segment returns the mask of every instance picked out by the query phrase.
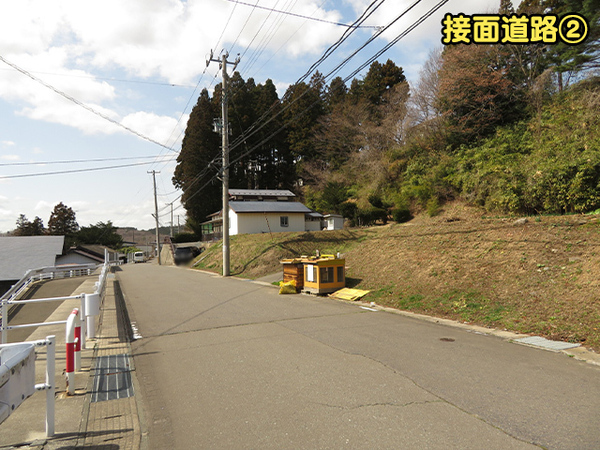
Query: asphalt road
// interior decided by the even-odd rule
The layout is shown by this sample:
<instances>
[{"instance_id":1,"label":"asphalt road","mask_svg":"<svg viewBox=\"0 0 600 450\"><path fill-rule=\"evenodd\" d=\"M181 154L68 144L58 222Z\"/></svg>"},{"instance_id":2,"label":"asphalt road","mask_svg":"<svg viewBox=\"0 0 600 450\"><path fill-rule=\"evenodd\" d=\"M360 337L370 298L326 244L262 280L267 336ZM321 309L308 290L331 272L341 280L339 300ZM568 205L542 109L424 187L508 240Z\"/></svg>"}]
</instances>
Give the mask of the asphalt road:
<instances>
[{"instance_id":1,"label":"asphalt road","mask_svg":"<svg viewBox=\"0 0 600 450\"><path fill-rule=\"evenodd\" d=\"M369 311L357 305L301 295L279 296L275 288L173 267L143 264L125 266L117 274L131 318L142 337L131 344L139 387L137 395L142 405L145 441L151 449L228 448L314 449L319 448L487 449L600 449L600 367L571 359L565 355L518 345L496 338L380 311Z\"/></svg>"}]
</instances>

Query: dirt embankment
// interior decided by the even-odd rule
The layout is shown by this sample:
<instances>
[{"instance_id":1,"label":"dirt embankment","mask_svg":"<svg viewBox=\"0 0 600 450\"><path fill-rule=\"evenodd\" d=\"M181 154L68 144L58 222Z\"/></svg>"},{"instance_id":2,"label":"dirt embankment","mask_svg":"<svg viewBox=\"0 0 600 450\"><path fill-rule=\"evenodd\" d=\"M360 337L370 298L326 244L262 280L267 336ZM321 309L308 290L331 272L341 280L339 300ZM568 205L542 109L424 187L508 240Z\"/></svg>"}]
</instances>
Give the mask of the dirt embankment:
<instances>
[{"instance_id":1,"label":"dirt embankment","mask_svg":"<svg viewBox=\"0 0 600 450\"><path fill-rule=\"evenodd\" d=\"M484 216L480 210L457 204L447 206L438 217L419 216L408 223L332 232L304 233L286 233L234 236L231 243L232 274L254 279L281 270L279 259L316 252L342 252L346 257L349 286L372 290L369 300L386 306L498 328L544 336L548 338L579 343L600 351L600 265L598 256L600 249L600 220L595 216L548 216L523 219ZM218 244L203 261L200 268L221 271L221 248Z\"/></svg>"}]
</instances>

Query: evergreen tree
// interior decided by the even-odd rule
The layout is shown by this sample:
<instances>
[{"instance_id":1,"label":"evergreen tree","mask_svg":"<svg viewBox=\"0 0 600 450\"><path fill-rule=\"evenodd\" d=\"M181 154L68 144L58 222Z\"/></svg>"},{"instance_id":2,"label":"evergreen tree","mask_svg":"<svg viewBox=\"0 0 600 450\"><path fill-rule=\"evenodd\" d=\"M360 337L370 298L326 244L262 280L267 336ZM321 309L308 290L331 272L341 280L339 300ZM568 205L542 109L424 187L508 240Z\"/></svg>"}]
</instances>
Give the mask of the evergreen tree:
<instances>
[{"instance_id":1,"label":"evergreen tree","mask_svg":"<svg viewBox=\"0 0 600 450\"><path fill-rule=\"evenodd\" d=\"M312 78L309 84L303 82L296 84L290 86L284 96L283 105L285 109L284 120L287 126L287 142L292 153L297 160L302 161L308 161L316 159L319 157L313 143L313 138L314 134L317 130L319 120L325 112L324 93L324 81L321 74L317 72Z\"/></svg>"},{"instance_id":2,"label":"evergreen tree","mask_svg":"<svg viewBox=\"0 0 600 450\"><path fill-rule=\"evenodd\" d=\"M600 0L523 0L518 9L518 13L537 14L553 14L560 17L555 26L559 26L560 18L570 13L578 13L586 19L588 24L588 35L584 41L576 45L569 45L558 39L556 43L544 45L543 59L546 67L552 67L557 76L558 89L562 91L564 87L568 85L571 77L581 71L586 69L599 67L600 55Z\"/></svg>"},{"instance_id":3,"label":"evergreen tree","mask_svg":"<svg viewBox=\"0 0 600 450\"><path fill-rule=\"evenodd\" d=\"M220 164L220 135L213 131L213 119L220 116L220 111L216 110L214 102L210 98L208 92L205 88L201 93L190 115L182 144L182 148L177 160L177 164L173 178L173 185L183 191L182 202L192 223L199 224L207 220L207 216L221 209L221 184L215 179L210 182ZM194 231L198 233L200 231L197 227Z\"/></svg>"},{"instance_id":4,"label":"evergreen tree","mask_svg":"<svg viewBox=\"0 0 600 450\"><path fill-rule=\"evenodd\" d=\"M79 230L79 226L76 220L76 215L72 208L68 207L61 202L55 206L48 222L48 234L52 235L67 236L73 235Z\"/></svg>"},{"instance_id":5,"label":"evergreen tree","mask_svg":"<svg viewBox=\"0 0 600 450\"><path fill-rule=\"evenodd\" d=\"M14 232L14 235L19 236L35 236L42 235L46 234L46 230L43 223L42 219L36 216L32 223L30 222L24 214L20 214L20 215L16 222L17 226Z\"/></svg>"},{"instance_id":6,"label":"evergreen tree","mask_svg":"<svg viewBox=\"0 0 600 450\"><path fill-rule=\"evenodd\" d=\"M99 222L95 225L91 225L88 227L81 227L76 236L76 244L101 245L117 250L123 246L123 240L121 235L117 233L118 228L113 225L111 221L105 222Z\"/></svg>"}]
</instances>

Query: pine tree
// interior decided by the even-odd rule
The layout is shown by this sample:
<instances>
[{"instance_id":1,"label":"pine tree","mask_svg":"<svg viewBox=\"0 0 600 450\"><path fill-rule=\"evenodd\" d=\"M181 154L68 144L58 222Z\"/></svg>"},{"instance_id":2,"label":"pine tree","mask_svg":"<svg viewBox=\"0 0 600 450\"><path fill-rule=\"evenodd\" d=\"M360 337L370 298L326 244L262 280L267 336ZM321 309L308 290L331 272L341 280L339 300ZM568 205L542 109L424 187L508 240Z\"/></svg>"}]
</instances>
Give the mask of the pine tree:
<instances>
[{"instance_id":1,"label":"pine tree","mask_svg":"<svg viewBox=\"0 0 600 450\"><path fill-rule=\"evenodd\" d=\"M68 207L61 202L55 206L53 212L52 212L48 222L48 235L69 236L74 234L79 230L79 226L76 220L76 215L72 208Z\"/></svg>"}]
</instances>

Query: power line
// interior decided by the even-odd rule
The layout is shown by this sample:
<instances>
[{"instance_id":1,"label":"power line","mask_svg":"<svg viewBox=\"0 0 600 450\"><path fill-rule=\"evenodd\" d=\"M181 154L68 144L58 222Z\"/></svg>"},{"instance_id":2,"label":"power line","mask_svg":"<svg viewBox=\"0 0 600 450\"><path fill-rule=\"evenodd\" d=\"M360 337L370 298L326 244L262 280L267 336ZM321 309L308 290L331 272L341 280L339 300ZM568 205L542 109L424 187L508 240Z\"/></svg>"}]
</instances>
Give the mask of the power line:
<instances>
[{"instance_id":1,"label":"power line","mask_svg":"<svg viewBox=\"0 0 600 450\"><path fill-rule=\"evenodd\" d=\"M450 0L442 0L416 21L406 30L394 39L390 44L386 45L383 49L376 53L375 59L394 45ZM259 143L242 154L229 163L230 166L234 164L257 149L276 135L312 108L318 102L318 100L290 119L285 124L265 138ZM245 142L246 139L257 132L273 120L287 108L285 108L277 114L265 122L256 129L252 130L271 110L271 108L257 121L248 129L253 131L248 135L242 134L230 148L231 150ZM330 76L340 70L348 61L374 39L370 39L362 46L331 72L327 75ZM403 16L412 8L422 0L418 0L406 10L386 27L378 31L377 36L378 36L389 28ZM204 190L218 175L215 174L197 190L186 199L189 200ZM366 65L362 64L356 73L363 69ZM365 11L364 16L367 10L377 2L375 0ZM368 61L375 60L371 57ZM210 164L205 170L209 170ZM348 76L344 81L348 81ZM380 3L377 7L382 6Z\"/></svg>"},{"instance_id":2,"label":"power line","mask_svg":"<svg viewBox=\"0 0 600 450\"><path fill-rule=\"evenodd\" d=\"M108 158L89 159L73 160L46 161L15 162L7 163L0 163L0 166L15 166L38 165L68 164L95 162L117 161L124 160L149 159L153 159L160 158L160 155L156 156L148 156L130 157Z\"/></svg>"},{"instance_id":3,"label":"power line","mask_svg":"<svg viewBox=\"0 0 600 450\"><path fill-rule=\"evenodd\" d=\"M379 27L375 26L362 26L350 25L338 22L313 17L276 9L263 6L254 5L237 0L226 0L226 1L251 7L266 10L272 12L301 18L314 21L331 24L348 28L368 28L375 29Z\"/></svg>"},{"instance_id":4,"label":"power line","mask_svg":"<svg viewBox=\"0 0 600 450\"><path fill-rule=\"evenodd\" d=\"M68 100L96 115L114 124L139 137L145 140L160 146L169 150L175 152L172 148L138 132L109 117L60 90L49 84L13 63L0 56L0 60L11 67L47 88L53 91Z\"/></svg>"},{"instance_id":5,"label":"power line","mask_svg":"<svg viewBox=\"0 0 600 450\"><path fill-rule=\"evenodd\" d=\"M169 87L174 87L190 89L195 87L192 85L185 85L173 83L163 82L158 82L139 80L125 79L109 77L104 77L93 75L80 75L74 74L62 73L39 71L31 71L30 73L45 75L50 75L54 76L67 77L87 79L109 81L125 83L144 84ZM11 70L9 69L0 69L1 70Z\"/></svg>"},{"instance_id":6,"label":"power line","mask_svg":"<svg viewBox=\"0 0 600 450\"><path fill-rule=\"evenodd\" d=\"M257 128L253 130L263 119L267 117L270 112L274 109L275 105L270 108L252 125L237 139L231 144L231 151L242 143L292 106L297 101L309 91L305 91L300 97L294 100L291 104L286 107L281 109L276 115L272 117ZM357 28L346 30L342 36L324 52L322 56L311 67L295 84L300 83L308 77L312 71L316 70L337 48L355 32ZM359 17L352 23L357 25L365 22L386 0L373 0L367 7ZM357 54L356 52L344 61L347 61ZM375 34L380 35L385 29L382 30ZM285 98L285 94L282 98L282 102Z\"/></svg>"},{"instance_id":7,"label":"power line","mask_svg":"<svg viewBox=\"0 0 600 450\"><path fill-rule=\"evenodd\" d=\"M246 66L245 73L249 72L264 51L264 50L271 41L287 17L283 16L279 16L274 19L268 29L264 34L260 42L255 50L251 56L250 56L248 64ZM292 0L288 0L283 6L283 8L287 8L289 4L290 10L295 4L290 5ZM264 23L271 17L271 11L267 17ZM275 7L280 2L278 1Z\"/></svg>"},{"instance_id":8,"label":"power line","mask_svg":"<svg viewBox=\"0 0 600 450\"><path fill-rule=\"evenodd\" d=\"M353 72L352 77L359 72L388 50L400 40L438 10L450 0L442 0L418 19L408 28L372 57L365 63L360 66L357 70ZM292 118L285 124L264 139L259 143L230 162L230 165L234 164L257 149L300 117L313 107L319 101L316 101ZM379 31L378 35L385 31L395 23L411 9L423 0L418 0L387 26ZM335 69L326 76L329 77L346 64L349 59L353 57L373 39L371 39L351 55ZM231 150L241 145L250 135L246 135L238 139L235 143L230 146ZM272 117L258 128L251 133L251 136L264 127L276 117L284 111L282 110L276 115ZM348 76L344 81L348 81Z\"/></svg>"},{"instance_id":9,"label":"power line","mask_svg":"<svg viewBox=\"0 0 600 450\"><path fill-rule=\"evenodd\" d=\"M423 0L417 0L412 4L391 22L386 26L380 29L363 44L343 61L335 68L323 77L327 79L339 72L348 62L370 43L386 31L411 10ZM249 128L252 132L249 134L242 133L240 137L231 144L231 150L233 150L243 143L248 138L253 135L277 117L282 114L301 98L310 91L306 90L286 108L282 108L278 113L262 124L257 129L252 130L273 108L270 109ZM308 77L312 71L316 69L325 59L331 55L348 36L344 35L326 51L323 55L296 83L297 84ZM410 29L394 41L394 45L402 37L413 29L432 14L450 0L442 0L427 13L420 18ZM377 9L383 4L384 0L375 0L366 9L356 22L366 20ZM369 64L364 64L349 77L344 78L345 83L392 46L387 44L383 51L379 52L375 58L371 58ZM310 106L299 114L300 117L317 102ZM276 131L275 134L280 132L286 125ZM295 118L289 120L293 122ZM372 6L374 9L369 11Z\"/></svg>"},{"instance_id":10,"label":"power line","mask_svg":"<svg viewBox=\"0 0 600 450\"><path fill-rule=\"evenodd\" d=\"M139 166L152 164L155 162L142 162L140 163L136 163L120 165L99 167L95 168L79 169L60 171L49 172L39 173L21 174L17 175L0 175L0 179L9 179L31 177L65 174L77 173L98 171Z\"/></svg>"}]
</instances>

